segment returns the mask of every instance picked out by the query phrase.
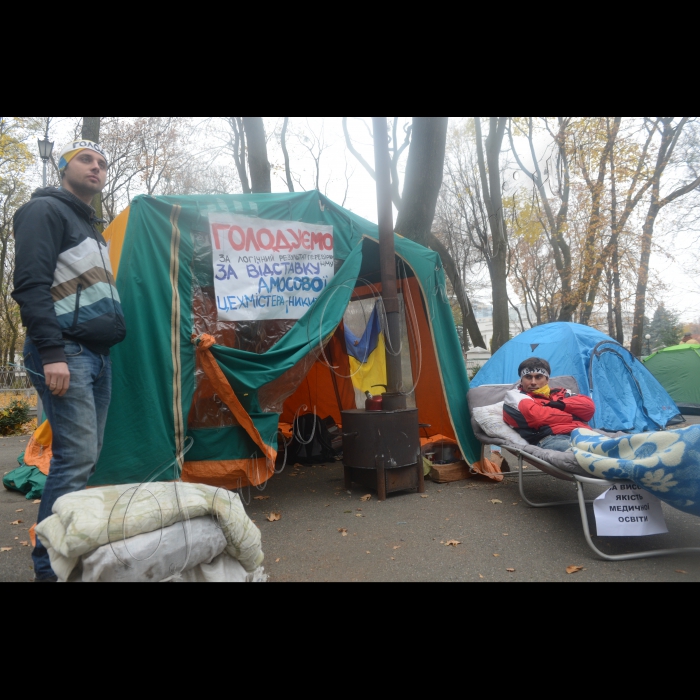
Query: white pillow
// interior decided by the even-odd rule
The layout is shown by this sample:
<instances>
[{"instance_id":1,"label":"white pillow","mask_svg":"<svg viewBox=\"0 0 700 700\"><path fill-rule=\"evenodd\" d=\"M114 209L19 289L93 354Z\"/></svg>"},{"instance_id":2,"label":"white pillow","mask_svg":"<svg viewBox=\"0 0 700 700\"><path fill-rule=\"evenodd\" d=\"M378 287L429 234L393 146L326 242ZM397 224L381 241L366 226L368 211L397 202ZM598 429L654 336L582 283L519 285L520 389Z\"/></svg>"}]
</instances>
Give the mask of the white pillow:
<instances>
[{"instance_id":1,"label":"white pillow","mask_svg":"<svg viewBox=\"0 0 700 700\"><path fill-rule=\"evenodd\" d=\"M511 444L523 447L530 444L518 433L505 423L504 416L504 402L490 406L474 409L473 414L474 418L487 436L494 438L499 438Z\"/></svg>"}]
</instances>

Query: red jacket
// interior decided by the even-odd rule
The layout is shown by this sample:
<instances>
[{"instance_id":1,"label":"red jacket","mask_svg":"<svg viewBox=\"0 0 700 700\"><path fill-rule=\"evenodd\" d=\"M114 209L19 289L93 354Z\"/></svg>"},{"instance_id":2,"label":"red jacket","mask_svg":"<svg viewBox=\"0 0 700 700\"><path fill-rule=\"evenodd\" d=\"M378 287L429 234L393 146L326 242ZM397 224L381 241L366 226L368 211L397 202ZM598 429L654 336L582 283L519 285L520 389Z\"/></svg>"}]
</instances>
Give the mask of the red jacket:
<instances>
[{"instance_id":1,"label":"red jacket","mask_svg":"<svg viewBox=\"0 0 700 700\"><path fill-rule=\"evenodd\" d=\"M551 435L569 435L576 429L589 428L588 422L592 419L596 411L594 401L587 396L573 395L565 389L555 389L549 399L518 391L511 391L506 398L504 413L505 422L519 433L525 440L535 445Z\"/></svg>"}]
</instances>

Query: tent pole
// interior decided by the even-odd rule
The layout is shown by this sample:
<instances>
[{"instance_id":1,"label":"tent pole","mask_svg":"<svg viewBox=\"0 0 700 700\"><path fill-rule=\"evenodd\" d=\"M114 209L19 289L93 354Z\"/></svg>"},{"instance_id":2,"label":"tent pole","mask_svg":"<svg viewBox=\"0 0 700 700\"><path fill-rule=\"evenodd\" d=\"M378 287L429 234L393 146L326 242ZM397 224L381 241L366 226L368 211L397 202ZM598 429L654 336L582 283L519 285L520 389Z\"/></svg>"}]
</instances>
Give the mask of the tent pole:
<instances>
[{"instance_id":1,"label":"tent pole","mask_svg":"<svg viewBox=\"0 0 700 700\"><path fill-rule=\"evenodd\" d=\"M333 368L334 360L331 346L332 340L328 344L326 348L330 365L329 370L331 374L333 384L340 415L342 421L342 414L344 410L339 389L338 384L336 373Z\"/></svg>"},{"instance_id":2,"label":"tent pole","mask_svg":"<svg viewBox=\"0 0 700 700\"><path fill-rule=\"evenodd\" d=\"M394 231L393 206L391 194L391 176L387 121L387 117L372 117L374 134L376 182L377 192L382 294L387 320L386 332L388 389L385 398L385 406L390 410L406 409L406 397L400 394L403 385L402 376L402 359L398 351L401 345L400 308L397 289L396 258Z\"/></svg>"}]
</instances>

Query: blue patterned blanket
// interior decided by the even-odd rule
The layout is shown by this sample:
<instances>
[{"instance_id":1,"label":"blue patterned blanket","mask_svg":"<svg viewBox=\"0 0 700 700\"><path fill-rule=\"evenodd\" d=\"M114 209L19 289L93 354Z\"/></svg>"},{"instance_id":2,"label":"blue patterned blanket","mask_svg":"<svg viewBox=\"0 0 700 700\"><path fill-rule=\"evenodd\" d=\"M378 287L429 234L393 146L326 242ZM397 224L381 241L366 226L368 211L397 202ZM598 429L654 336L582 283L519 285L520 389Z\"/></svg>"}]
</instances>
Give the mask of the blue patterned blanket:
<instances>
[{"instance_id":1,"label":"blue patterned blanket","mask_svg":"<svg viewBox=\"0 0 700 700\"><path fill-rule=\"evenodd\" d=\"M700 516L700 425L682 429L656 433L647 433L621 438L609 438L585 429L575 431L572 436L575 455L579 464L586 472L598 477L610 480L627 480L650 492L674 508L696 516Z\"/></svg>"}]
</instances>

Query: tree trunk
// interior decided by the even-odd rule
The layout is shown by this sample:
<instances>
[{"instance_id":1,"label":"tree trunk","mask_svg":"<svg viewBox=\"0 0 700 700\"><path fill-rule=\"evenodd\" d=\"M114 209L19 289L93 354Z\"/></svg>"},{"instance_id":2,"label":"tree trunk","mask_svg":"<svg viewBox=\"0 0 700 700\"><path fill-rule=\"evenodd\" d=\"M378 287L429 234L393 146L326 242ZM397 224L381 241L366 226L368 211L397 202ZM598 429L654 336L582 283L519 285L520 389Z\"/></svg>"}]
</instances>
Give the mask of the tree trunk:
<instances>
[{"instance_id":1,"label":"tree trunk","mask_svg":"<svg viewBox=\"0 0 700 700\"><path fill-rule=\"evenodd\" d=\"M493 288L492 292L493 306L493 319L494 333L491 350L493 355L510 340L510 322L509 299L507 287L507 265L505 256L499 256L492 259L490 267L492 271L492 280Z\"/></svg>"},{"instance_id":2,"label":"tree trunk","mask_svg":"<svg viewBox=\"0 0 700 700\"><path fill-rule=\"evenodd\" d=\"M435 236L432 233L425 244L440 255L447 276L451 282L459 303L463 316L464 326L467 330L474 346L486 349L486 344L476 319L472 305L464 287L461 273L453 258L450 254L446 246Z\"/></svg>"},{"instance_id":3,"label":"tree trunk","mask_svg":"<svg viewBox=\"0 0 700 700\"><path fill-rule=\"evenodd\" d=\"M653 183L651 191L651 203L642 234L642 246L635 305L634 327L631 350L635 356L641 357L643 353L643 342L649 274L649 269L654 231L656 219L663 208L700 187L700 176L688 184L677 189L662 200L661 195L661 181L665 171L672 158L680 136L688 121L689 117L683 117L677 128L673 126L673 117L662 117L663 131L661 144L653 177Z\"/></svg>"},{"instance_id":4,"label":"tree trunk","mask_svg":"<svg viewBox=\"0 0 700 700\"><path fill-rule=\"evenodd\" d=\"M291 173L290 160L287 144L287 133L289 121L289 117L285 117L281 135L281 143L285 164L285 171L288 189L291 193L295 192L294 186Z\"/></svg>"},{"instance_id":5,"label":"tree trunk","mask_svg":"<svg viewBox=\"0 0 700 700\"><path fill-rule=\"evenodd\" d=\"M619 254L619 245L616 245L613 254L613 275L614 297L614 307L616 336L612 336L623 346L625 341L622 306L621 285Z\"/></svg>"},{"instance_id":6,"label":"tree trunk","mask_svg":"<svg viewBox=\"0 0 700 700\"><path fill-rule=\"evenodd\" d=\"M99 143L100 139L101 117L83 117L82 136L83 139ZM103 218L102 194L95 195L93 202L93 206L99 219Z\"/></svg>"},{"instance_id":7,"label":"tree trunk","mask_svg":"<svg viewBox=\"0 0 700 700\"><path fill-rule=\"evenodd\" d=\"M464 317L464 323L467 328L473 344L478 347L485 347L485 343L475 318L472 306L465 289L459 267L447 248L432 232L439 194L443 183L447 136L449 117L413 117L412 138L407 163L404 189L397 221L396 230L400 235L432 249L440 255L446 273L452 284Z\"/></svg>"},{"instance_id":8,"label":"tree trunk","mask_svg":"<svg viewBox=\"0 0 700 700\"><path fill-rule=\"evenodd\" d=\"M613 294L613 281L611 272L608 269L607 274L608 308L607 318L608 324L608 336L615 339L615 322Z\"/></svg>"},{"instance_id":9,"label":"tree trunk","mask_svg":"<svg viewBox=\"0 0 700 700\"><path fill-rule=\"evenodd\" d=\"M413 117L413 133L407 163L404 190L396 227L398 234L425 246L431 234L440 190L443 182L447 134L449 117Z\"/></svg>"},{"instance_id":10,"label":"tree trunk","mask_svg":"<svg viewBox=\"0 0 700 700\"><path fill-rule=\"evenodd\" d=\"M101 117L83 117L82 138L85 140L89 140L99 144L100 137Z\"/></svg>"},{"instance_id":11,"label":"tree trunk","mask_svg":"<svg viewBox=\"0 0 700 700\"><path fill-rule=\"evenodd\" d=\"M494 332L491 350L494 354L510 340L510 320L507 281L508 242L504 217L503 194L500 161L503 142L509 117L490 117L490 128L484 149L481 121L481 117L474 117L476 131L478 160L484 199L488 213L492 242L492 250L488 264L493 290L493 322Z\"/></svg>"},{"instance_id":12,"label":"tree trunk","mask_svg":"<svg viewBox=\"0 0 700 700\"><path fill-rule=\"evenodd\" d=\"M643 354L643 342L645 330L646 299L649 277L649 270L655 221L661 208L658 203L657 197L655 196L645 223L643 231L641 256L638 279L634 317L634 327L631 348L632 354L640 358Z\"/></svg>"},{"instance_id":13,"label":"tree trunk","mask_svg":"<svg viewBox=\"0 0 700 700\"><path fill-rule=\"evenodd\" d=\"M268 158L267 143L263 121L263 117L242 117L248 143L248 154L252 193L272 193L271 174L271 166Z\"/></svg>"}]
</instances>

